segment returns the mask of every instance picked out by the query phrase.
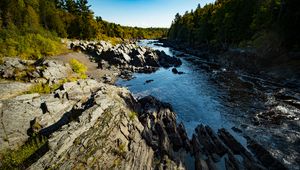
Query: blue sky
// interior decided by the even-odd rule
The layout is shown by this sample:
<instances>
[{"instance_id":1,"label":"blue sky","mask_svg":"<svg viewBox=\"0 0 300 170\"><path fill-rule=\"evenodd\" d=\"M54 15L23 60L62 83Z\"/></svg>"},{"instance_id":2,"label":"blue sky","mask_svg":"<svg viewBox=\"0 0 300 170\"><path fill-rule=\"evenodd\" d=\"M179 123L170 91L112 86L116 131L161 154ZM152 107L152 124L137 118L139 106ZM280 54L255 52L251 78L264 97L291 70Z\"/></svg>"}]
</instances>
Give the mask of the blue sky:
<instances>
[{"instance_id":1,"label":"blue sky","mask_svg":"<svg viewBox=\"0 0 300 170\"><path fill-rule=\"evenodd\" d=\"M123 25L129 26L150 27L169 27L176 13L184 14L188 10L195 9L199 3L203 6L207 3L211 3L216 0L89 0L89 4L92 5L91 8L95 13L96 16L101 16L105 20Z\"/></svg>"}]
</instances>

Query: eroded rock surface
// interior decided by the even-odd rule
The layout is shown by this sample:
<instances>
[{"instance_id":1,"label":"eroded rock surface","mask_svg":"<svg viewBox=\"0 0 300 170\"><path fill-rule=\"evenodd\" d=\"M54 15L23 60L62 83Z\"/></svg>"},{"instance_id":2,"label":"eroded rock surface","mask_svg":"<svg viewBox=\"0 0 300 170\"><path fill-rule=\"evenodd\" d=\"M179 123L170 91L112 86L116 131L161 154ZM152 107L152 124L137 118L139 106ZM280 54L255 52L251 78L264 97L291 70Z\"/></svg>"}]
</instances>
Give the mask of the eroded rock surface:
<instances>
[{"instance_id":1,"label":"eroded rock surface","mask_svg":"<svg viewBox=\"0 0 300 170\"><path fill-rule=\"evenodd\" d=\"M73 74L75 74L68 63L64 63L60 61L52 60L47 60L41 59L36 61L32 60L23 60L16 58L4 58L3 60L3 64L0 65L0 77L5 79L21 81L35 83L49 83L51 84L55 83L60 80L65 79L69 77L72 77ZM15 89L20 89L22 88L15 87Z\"/></svg>"},{"instance_id":2,"label":"eroded rock surface","mask_svg":"<svg viewBox=\"0 0 300 170\"><path fill-rule=\"evenodd\" d=\"M220 129L216 134L209 126L199 125L195 130L192 139L188 138L184 125L176 122L176 115L170 104L159 101L152 96L148 96L138 100L134 98L128 90L89 79L62 84L56 91L50 94L21 94L31 87L31 83L11 83L11 88L7 82L0 84L4 89L3 96L0 101L0 151L18 149L31 137L36 134L47 137L47 150L33 162L24 166L29 169L161 169L285 169L281 162L274 159L272 155L257 142L248 137L248 144L251 150L240 144L226 129ZM101 42L90 42L86 43L78 42L69 45L75 50L80 50L95 55L99 60L101 67L117 66L122 72L122 76L129 77L132 72L153 72L159 67L174 67L181 65L180 60L169 56L163 52L155 51L142 47L138 47L134 44L120 45L113 47L109 44ZM24 61L17 59L5 59L0 68L1 77L13 80L24 78L29 81L47 83L52 84L73 74L69 65L62 62L46 60L32 61ZM278 93L277 97L283 102L298 108L299 104L292 98L288 98L282 93ZM105 76L106 81L110 82L110 76ZM174 72L179 73L178 69L174 68ZM208 67L213 69L213 64Z\"/></svg>"},{"instance_id":3,"label":"eroded rock surface","mask_svg":"<svg viewBox=\"0 0 300 170\"><path fill-rule=\"evenodd\" d=\"M165 52L156 50L157 51L144 47L138 46L135 44L119 44L113 47L106 48L99 43L95 42L76 42L71 46L73 50L78 50L89 53L94 56L94 59L98 62L99 68L103 68L115 66L123 70L127 70L133 72L143 72L150 73L156 71L160 66L168 68L173 66L177 67L181 65L181 60L175 57L172 57L166 54Z\"/></svg>"},{"instance_id":4,"label":"eroded rock surface","mask_svg":"<svg viewBox=\"0 0 300 170\"><path fill-rule=\"evenodd\" d=\"M63 118L68 112L74 108L76 109L79 107L91 97L92 93L102 87L103 85L93 80L80 80L76 82L66 83L62 86L62 89L58 89L54 94L49 94L41 95L36 93L34 94L27 94L21 95L5 100L1 100L1 115L0 119L1 123L1 130L0 136L1 146L0 150L9 149L14 149L23 144L29 137L28 131L31 127L33 123L37 123L40 125L40 129L34 129L37 131L46 129L55 124L60 124L57 122L65 123L68 121Z\"/></svg>"}]
</instances>

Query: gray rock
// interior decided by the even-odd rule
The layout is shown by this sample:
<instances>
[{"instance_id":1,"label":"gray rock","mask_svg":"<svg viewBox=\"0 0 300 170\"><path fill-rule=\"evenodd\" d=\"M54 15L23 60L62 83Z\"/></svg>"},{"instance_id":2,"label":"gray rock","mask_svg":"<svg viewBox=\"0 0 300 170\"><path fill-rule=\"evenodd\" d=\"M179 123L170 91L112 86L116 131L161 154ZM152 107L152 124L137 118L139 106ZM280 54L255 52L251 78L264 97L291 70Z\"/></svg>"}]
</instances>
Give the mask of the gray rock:
<instances>
[{"instance_id":1,"label":"gray rock","mask_svg":"<svg viewBox=\"0 0 300 170\"><path fill-rule=\"evenodd\" d=\"M153 166L154 152L146 143L142 138L138 130L142 131L143 127L137 118L129 121L129 111L126 105L128 99L132 97L129 92L125 89L103 84L101 89L96 93L94 105L86 110L78 117L78 121L71 122L52 134L49 140L49 144L50 150L28 169L43 169L46 167L55 167L59 169L71 169L77 167L81 167L85 169L93 168L108 169L117 165L121 169L149 169Z\"/></svg>"},{"instance_id":2,"label":"gray rock","mask_svg":"<svg viewBox=\"0 0 300 170\"><path fill-rule=\"evenodd\" d=\"M89 80L84 80L76 82L78 83L73 82L69 83L65 83L63 86L64 91L65 90L69 100L81 101L85 101L89 98L91 94L101 88L103 85L99 83L95 80L87 79Z\"/></svg>"},{"instance_id":3,"label":"gray rock","mask_svg":"<svg viewBox=\"0 0 300 170\"><path fill-rule=\"evenodd\" d=\"M29 90L33 85L34 84L28 83L15 82L3 81L5 82L0 82L0 91L1 97L0 95L0 100L8 99L10 98L18 95Z\"/></svg>"},{"instance_id":4,"label":"gray rock","mask_svg":"<svg viewBox=\"0 0 300 170\"><path fill-rule=\"evenodd\" d=\"M105 74L103 78L105 83L109 83L112 82L112 78L106 74Z\"/></svg>"},{"instance_id":5,"label":"gray rock","mask_svg":"<svg viewBox=\"0 0 300 170\"><path fill-rule=\"evenodd\" d=\"M42 73L43 77L47 79L48 80L54 80L67 78L72 72L72 70L69 65L66 65L60 62L54 61L48 60L50 61L45 61L45 63L44 63L47 67Z\"/></svg>"},{"instance_id":6,"label":"gray rock","mask_svg":"<svg viewBox=\"0 0 300 170\"><path fill-rule=\"evenodd\" d=\"M30 102L31 101L35 98L39 97L40 95L37 93L32 93L34 94L29 94L21 95L16 97L15 100L26 102Z\"/></svg>"},{"instance_id":7,"label":"gray rock","mask_svg":"<svg viewBox=\"0 0 300 170\"><path fill-rule=\"evenodd\" d=\"M4 144L0 143L0 150L7 149L7 147L14 149L22 145L28 138L27 130L29 129L31 125L30 122L35 119L35 117L42 115L42 110L31 105L27 103L23 103L23 102L11 99L7 101L3 102L1 118L0 119L2 126L0 134L0 141L5 141Z\"/></svg>"}]
</instances>

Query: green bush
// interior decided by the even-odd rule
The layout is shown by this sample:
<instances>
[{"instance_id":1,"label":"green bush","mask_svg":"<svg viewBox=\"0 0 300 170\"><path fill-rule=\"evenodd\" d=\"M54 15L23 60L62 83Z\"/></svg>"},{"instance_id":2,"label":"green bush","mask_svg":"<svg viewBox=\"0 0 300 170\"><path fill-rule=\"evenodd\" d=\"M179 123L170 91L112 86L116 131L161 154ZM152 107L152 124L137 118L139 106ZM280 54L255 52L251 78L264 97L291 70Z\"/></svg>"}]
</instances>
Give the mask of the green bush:
<instances>
[{"instance_id":1,"label":"green bush","mask_svg":"<svg viewBox=\"0 0 300 170\"><path fill-rule=\"evenodd\" d=\"M131 111L128 116L130 117L128 118L132 121L137 117L137 113L133 111Z\"/></svg>"},{"instance_id":2,"label":"green bush","mask_svg":"<svg viewBox=\"0 0 300 170\"><path fill-rule=\"evenodd\" d=\"M40 83L38 84L37 84L31 87L30 90L25 93L31 94L34 93L47 94L51 92L51 88L48 84L44 84Z\"/></svg>"},{"instance_id":3,"label":"green bush","mask_svg":"<svg viewBox=\"0 0 300 170\"><path fill-rule=\"evenodd\" d=\"M83 79L87 78L86 74L87 68L84 64L80 63L79 61L75 59L71 59L70 62L71 67L74 72L79 74L79 77Z\"/></svg>"},{"instance_id":4,"label":"green bush","mask_svg":"<svg viewBox=\"0 0 300 170\"><path fill-rule=\"evenodd\" d=\"M62 87L60 86L69 80L61 80L59 83L51 85L51 86L48 84L44 84L40 83L36 84L30 88L31 89L26 92L28 94L36 93L43 94L48 94L55 91L56 90L60 87Z\"/></svg>"},{"instance_id":5,"label":"green bush","mask_svg":"<svg viewBox=\"0 0 300 170\"><path fill-rule=\"evenodd\" d=\"M15 169L22 165L22 163L26 160L39 149L46 144L47 140L47 138L46 137L34 136L36 137L32 137L27 143L22 146L17 150L9 150L1 154L2 156L1 160L2 166L1 168L6 169Z\"/></svg>"},{"instance_id":6,"label":"green bush","mask_svg":"<svg viewBox=\"0 0 300 170\"><path fill-rule=\"evenodd\" d=\"M52 34L47 31L41 30L37 33L28 33L22 34L21 32L8 30L3 30L0 34L0 58L3 57L19 57L23 59L38 59L44 56L47 56L56 55L64 52L66 49L61 42L59 38Z\"/></svg>"}]
</instances>

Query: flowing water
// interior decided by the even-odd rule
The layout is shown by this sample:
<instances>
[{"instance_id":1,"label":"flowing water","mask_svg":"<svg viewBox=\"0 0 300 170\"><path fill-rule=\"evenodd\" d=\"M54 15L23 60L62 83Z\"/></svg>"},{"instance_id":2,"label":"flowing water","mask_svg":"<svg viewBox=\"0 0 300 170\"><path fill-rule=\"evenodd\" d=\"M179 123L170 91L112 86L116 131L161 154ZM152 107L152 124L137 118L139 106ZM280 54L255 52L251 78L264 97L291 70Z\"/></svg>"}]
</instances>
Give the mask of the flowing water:
<instances>
[{"instance_id":1,"label":"flowing water","mask_svg":"<svg viewBox=\"0 0 300 170\"><path fill-rule=\"evenodd\" d=\"M272 92L281 89L280 85L270 82L270 81L247 75L239 74L233 71L229 71L224 68L214 69L208 70L201 67L205 62L195 56L185 55L181 59L183 64L177 69L185 74L173 74L170 67L169 69L161 68L155 72L150 74L136 73L133 79L128 81L120 79L116 84L120 86L127 87L137 98L149 95L156 97L162 101L170 103L177 114L177 122L183 122L189 136L191 136L196 126L200 124L208 125L216 131L221 128L227 129L242 145L247 146L247 140L242 136L248 135L255 139L265 146L269 146L269 150L276 157L286 164L290 169L300 169L297 163L299 161L299 143L300 131L299 114L299 110L295 111L295 120L279 125L275 125L263 126L253 122L256 113L260 112L266 109L266 103L272 102ZM154 41L148 40L140 41L140 46L146 46L155 49L164 51L171 56L176 56L179 52L167 47L162 47ZM232 130L234 126L242 130L240 131ZM286 147L287 143L291 147ZM147 80L151 80L150 82L146 83ZM288 109L284 106L283 109Z\"/></svg>"}]
</instances>

